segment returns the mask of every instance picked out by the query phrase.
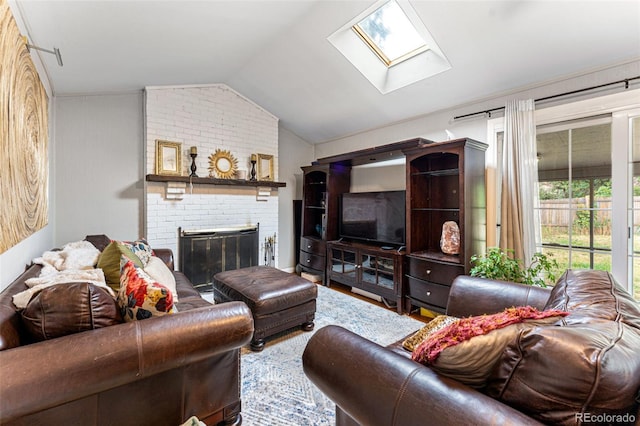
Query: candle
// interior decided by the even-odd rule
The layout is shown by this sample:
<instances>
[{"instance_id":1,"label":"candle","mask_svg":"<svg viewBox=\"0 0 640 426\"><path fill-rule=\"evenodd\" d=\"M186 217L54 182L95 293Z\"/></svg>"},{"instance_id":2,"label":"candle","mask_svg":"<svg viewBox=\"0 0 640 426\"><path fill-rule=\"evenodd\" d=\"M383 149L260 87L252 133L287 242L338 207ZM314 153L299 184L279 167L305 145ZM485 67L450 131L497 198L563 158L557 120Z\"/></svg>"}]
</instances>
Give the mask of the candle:
<instances>
[{"instance_id":1,"label":"candle","mask_svg":"<svg viewBox=\"0 0 640 426\"><path fill-rule=\"evenodd\" d=\"M190 149L190 154L197 154L197 148L196 146L192 146Z\"/></svg>"},{"instance_id":2,"label":"candle","mask_svg":"<svg viewBox=\"0 0 640 426\"><path fill-rule=\"evenodd\" d=\"M252 162L256 162L257 161L257 157L256 154L251 154L251 160Z\"/></svg>"}]
</instances>

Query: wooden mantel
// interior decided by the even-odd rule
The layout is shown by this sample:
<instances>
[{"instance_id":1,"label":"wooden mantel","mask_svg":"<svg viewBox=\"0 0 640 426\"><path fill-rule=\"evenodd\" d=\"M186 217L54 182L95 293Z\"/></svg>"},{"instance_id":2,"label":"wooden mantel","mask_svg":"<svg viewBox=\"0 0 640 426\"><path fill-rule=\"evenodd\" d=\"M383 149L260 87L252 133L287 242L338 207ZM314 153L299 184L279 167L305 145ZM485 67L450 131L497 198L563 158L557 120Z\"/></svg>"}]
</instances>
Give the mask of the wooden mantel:
<instances>
[{"instance_id":1,"label":"wooden mantel","mask_svg":"<svg viewBox=\"0 0 640 426\"><path fill-rule=\"evenodd\" d=\"M159 182L163 183L168 182L179 182L196 184L213 185L238 186L249 187L268 187L273 188L286 187L286 182L262 181L254 181L238 179L221 179L206 177L173 176L160 175L154 174L148 174L146 177L146 181L151 182Z\"/></svg>"}]
</instances>

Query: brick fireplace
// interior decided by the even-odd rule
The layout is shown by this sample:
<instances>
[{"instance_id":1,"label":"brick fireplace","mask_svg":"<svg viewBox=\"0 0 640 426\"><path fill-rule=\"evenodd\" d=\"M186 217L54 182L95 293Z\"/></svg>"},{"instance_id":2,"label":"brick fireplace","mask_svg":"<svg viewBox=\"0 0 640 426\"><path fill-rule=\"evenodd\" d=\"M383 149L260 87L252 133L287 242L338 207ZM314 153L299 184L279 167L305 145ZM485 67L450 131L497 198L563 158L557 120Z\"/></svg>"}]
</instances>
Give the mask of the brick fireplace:
<instances>
[{"instance_id":1,"label":"brick fireplace","mask_svg":"<svg viewBox=\"0 0 640 426\"><path fill-rule=\"evenodd\" d=\"M155 174L155 161L156 139L182 143L182 176L188 176L190 172L191 158L189 154L190 147L197 146L196 172L199 177L208 177L209 157L217 149L228 150L238 161L238 170L250 171L250 156L255 153L274 155L274 175L278 177L278 118L225 85L216 84L199 86L146 87L145 94L146 174ZM278 189L272 189L269 197L258 197L256 187L220 185L182 184L182 195L174 200L167 196L167 184L160 182L145 182L145 224L146 236L151 246L171 248L179 256L179 229L211 229L249 226L260 223L258 242L278 233ZM264 245L259 244L259 259L264 258ZM275 266L279 263L276 255Z\"/></svg>"}]
</instances>

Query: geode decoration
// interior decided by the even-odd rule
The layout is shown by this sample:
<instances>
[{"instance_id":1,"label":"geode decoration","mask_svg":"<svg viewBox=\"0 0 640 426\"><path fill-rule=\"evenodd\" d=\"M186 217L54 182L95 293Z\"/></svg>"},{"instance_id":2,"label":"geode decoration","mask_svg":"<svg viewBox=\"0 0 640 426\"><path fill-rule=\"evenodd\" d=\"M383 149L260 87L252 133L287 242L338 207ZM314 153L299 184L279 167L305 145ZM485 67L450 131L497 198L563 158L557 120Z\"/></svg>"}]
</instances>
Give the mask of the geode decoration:
<instances>
[{"instance_id":1,"label":"geode decoration","mask_svg":"<svg viewBox=\"0 0 640 426\"><path fill-rule=\"evenodd\" d=\"M455 221L446 221L443 225L440 243L441 249L443 253L453 255L459 254L460 248L460 233L458 225Z\"/></svg>"}]
</instances>

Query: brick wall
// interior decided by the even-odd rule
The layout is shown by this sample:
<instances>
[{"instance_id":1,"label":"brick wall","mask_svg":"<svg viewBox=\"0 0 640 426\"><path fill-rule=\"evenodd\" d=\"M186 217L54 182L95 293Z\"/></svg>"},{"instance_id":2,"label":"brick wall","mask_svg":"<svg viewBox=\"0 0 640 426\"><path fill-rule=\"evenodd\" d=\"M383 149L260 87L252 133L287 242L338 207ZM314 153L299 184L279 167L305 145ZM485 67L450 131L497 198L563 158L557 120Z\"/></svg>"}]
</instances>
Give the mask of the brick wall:
<instances>
[{"instance_id":1,"label":"brick wall","mask_svg":"<svg viewBox=\"0 0 640 426\"><path fill-rule=\"evenodd\" d=\"M209 156L217 149L228 150L238 161L238 169L250 170L250 157L252 153L270 154L274 156L274 170L277 181L278 171L278 119L268 112L224 85L168 87L148 87L145 91L146 174L155 174L155 152L157 139L182 143L183 175L189 175L191 162L189 150L192 145L198 148L196 163L198 177L208 176ZM243 187L203 185L186 185L186 192L181 200L170 200L165 197L166 184L146 182L146 236L151 246L172 248L178 256L178 228L190 229L215 228L260 223L260 243L267 237L278 233L278 191L273 189L267 201L257 201L255 187ZM261 264L264 256L261 246L260 258Z\"/></svg>"}]
</instances>

